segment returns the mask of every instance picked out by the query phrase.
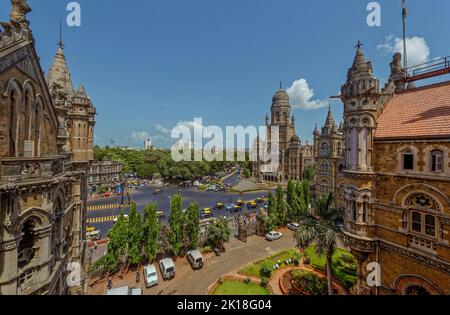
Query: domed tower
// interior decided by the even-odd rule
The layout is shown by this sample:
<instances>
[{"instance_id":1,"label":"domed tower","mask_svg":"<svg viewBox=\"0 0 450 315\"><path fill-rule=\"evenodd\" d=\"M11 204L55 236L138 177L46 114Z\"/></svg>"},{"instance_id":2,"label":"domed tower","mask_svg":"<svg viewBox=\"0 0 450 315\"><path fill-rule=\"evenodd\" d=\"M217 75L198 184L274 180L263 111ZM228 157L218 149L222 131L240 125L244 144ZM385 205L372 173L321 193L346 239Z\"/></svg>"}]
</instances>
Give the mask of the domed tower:
<instances>
[{"instance_id":1,"label":"domed tower","mask_svg":"<svg viewBox=\"0 0 450 315\"><path fill-rule=\"evenodd\" d=\"M271 126L277 126L279 129L279 146L281 150L286 151L289 145L290 140L295 133L295 129L294 125L295 121L291 121L291 106L289 102L289 96L285 90L279 89L275 94L272 100L271 115Z\"/></svg>"}]
</instances>

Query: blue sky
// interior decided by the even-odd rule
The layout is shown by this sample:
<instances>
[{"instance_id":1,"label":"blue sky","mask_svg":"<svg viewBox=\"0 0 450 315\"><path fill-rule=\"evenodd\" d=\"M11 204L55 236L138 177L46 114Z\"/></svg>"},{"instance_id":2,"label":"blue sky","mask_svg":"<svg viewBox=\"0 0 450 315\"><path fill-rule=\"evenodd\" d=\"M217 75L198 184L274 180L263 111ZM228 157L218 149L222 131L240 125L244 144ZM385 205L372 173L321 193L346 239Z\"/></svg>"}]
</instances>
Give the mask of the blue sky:
<instances>
[{"instance_id":1,"label":"blue sky","mask_svg":"<svg viewBox=\"0 0 450 315\"><path fill-rule=\"evenodd\" d=\"M71 28L63 24L65 51L74 85L84 84L97 109L96 143L100 145L110 144L110 138L120 145L143 146L139 138L149 134L157 146L167 146L169 142L166 133L180 121L191 121L196 117L202 117L205 125L260 125L264 123L265 114L270 108L272 96L282 80L286 89L299 79L295 87L299 97L297 107L324 107L329 96L337 94L345 80L347 71L353 60L357 40L362 40L367 58L373 61L375 75L384 82L389 75L389 63L396 46L395 38L401 36L401 0L380 0L382 11L382 26L371 28L366 23L368 0L316 0L312 1L290 0L140 0L129 1L109 0L80 0L82 12L82 26ZM412 37L410 54L414 60L426 60L450 55L450 44L448 40L450 0L409 0L408 35ZM67 0L28 0L33 10L29 16L44 70L48 70L56 50L59 19L65 20ZM324 124L327 107L313 110L293 109L297 119L297 132L303 140L311 140L315 123ZM9 0L0 0L0 20L6 20L9 12ZM342 104L333 101L332 108L337 120L342 118Z\"/></svg>"}]
</instances>

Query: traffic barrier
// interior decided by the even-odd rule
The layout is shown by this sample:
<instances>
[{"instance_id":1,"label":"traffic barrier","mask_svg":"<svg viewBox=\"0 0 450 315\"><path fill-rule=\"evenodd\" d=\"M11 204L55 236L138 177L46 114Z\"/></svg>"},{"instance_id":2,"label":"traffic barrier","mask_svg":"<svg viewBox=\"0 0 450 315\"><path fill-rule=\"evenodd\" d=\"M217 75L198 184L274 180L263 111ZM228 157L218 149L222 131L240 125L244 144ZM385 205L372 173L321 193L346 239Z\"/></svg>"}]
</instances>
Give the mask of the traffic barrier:
<instances>
[{"instance_id":1,"label":"traffic barrier","mask_svg":"<svg viewBox=\"0 0 450 315\"><path fill-rule=\"evenodd\" d=\"M92 218L88 218L87 221L88 224L97 223L108 222L115 221L120 216L108 216L104 217L100 217Z\"/></svg>"},{"instance_id":2,"label":"traffic barrier","mask_svg":"<svg viewBox=\"0 0 450 315\"><path fill-rule=\"evenodd\" d=\"M89 206L87 207L87 211L95 211L109 209L124 208L129 208L129 205L113 204L104 204L102 205L95 205Z\"/></svg>"}]
</instances>

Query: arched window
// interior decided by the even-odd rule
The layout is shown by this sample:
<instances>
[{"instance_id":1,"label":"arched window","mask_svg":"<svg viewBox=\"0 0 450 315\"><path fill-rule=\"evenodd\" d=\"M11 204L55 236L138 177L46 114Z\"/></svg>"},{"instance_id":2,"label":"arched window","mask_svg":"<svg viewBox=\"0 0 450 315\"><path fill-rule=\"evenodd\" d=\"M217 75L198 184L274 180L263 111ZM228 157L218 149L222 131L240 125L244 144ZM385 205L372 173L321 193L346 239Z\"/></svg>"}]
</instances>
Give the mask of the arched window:
<instances>
[{"instance_id":1,"label":"arched window","mask_svg":"<svg viewBox=\"0 0 450 315\"><path fill-rule=\"evenodd\" d=\"M439 150L433 150L431 153L431 170L432 172L436 172L438 173L443 172L443 152Z\"/></svg>"},{"instance_id":2,"label":"arched window","mask_svg":"<svg viewBox=\"0 0 450 315\"><path fill-rule=\"evenodd\" d=\"M368 211L369 207L368 202L363 202L363 209L362 218L362 222L367 223L367 219Z\"/></svg>"},{"instance_id":3,"label":"arched window","mask_svg":"<svg viewBox=\"0 0 450 315\"><path fill-rule=\"evenodd\" d=\"M9 140L9 154L7 154L11 157L16 157L16 148L17 126L17 122L18 116L17 118L18 106L18 96L16 91L12 89L10 96L10 107L9 112L10 110L9 121L9 132L8 136Z\"/></svg>"},{"instance_id":4,"label":"arched window","mask_svg":"<svg viewBox=\"0 0 450 315\"><path fill-rule=\"evenodd\" d=\"M406 170L414 170L414 152L411 150L407 150L403 152L403 169Z\"/></svg>"},{"instance_id":5,"label":"arched window","mask_svg":"<svg viewBox=\"0 0 450 315\"><path fill-rule=\"evenodd\" d=\"M330 147L328 143L327 142L323 142L320 147L320 153L322 157L325 157L329 155Z\"/></svg>"},{"instance_id":6,"label":"arched window","mask_svg":"<svg viewBox=\"0 0 450 315\"><path fill-rule=\"evenodd\" d=\"M415 233L422 234L426 235L430 237L437 238L438 234L437 218L437 214L440 209L439 204L432 198L427 195L419 193L415 193L405 199L405 206L409 209L411 213L410 226L411 231Z\"/></svg>"},{"instance_id":7,"label":"arched window","mask_svg":"<svg viewBox=\"0 0 450 315\"><path fill-rule=\"evenodd\" d=\"M23 225L21 231L23 235L19 243L18 252L18 267L22 269L28 265L35 257L38 254L37 249L37 236L34 231L38 226L37 220L32 219L28 219Z\"/></svg>"},{"instance_id":8,"label":"arched window","mask_svg":"<svg viewBox=\"0 0 450 315\"><path fill-rule=\"evenodd\" d=\"M38 157L40 156L40 151L41 133L44 116L42 101L39 98L36 103L35 116L34 138L34 142L35 156Z\"/></svg>"},{"instance_id":9,"label":"arched window","mask_svg":"<svg viewBox=\"0 0 450 315\"><path fill-rule=\"evenodd\" d=\"M357 220L358 213L357 209L357 205L356 201L353 201L352 203L352 207L353 221L356 222Z\"/></svg>"}]
</instances>

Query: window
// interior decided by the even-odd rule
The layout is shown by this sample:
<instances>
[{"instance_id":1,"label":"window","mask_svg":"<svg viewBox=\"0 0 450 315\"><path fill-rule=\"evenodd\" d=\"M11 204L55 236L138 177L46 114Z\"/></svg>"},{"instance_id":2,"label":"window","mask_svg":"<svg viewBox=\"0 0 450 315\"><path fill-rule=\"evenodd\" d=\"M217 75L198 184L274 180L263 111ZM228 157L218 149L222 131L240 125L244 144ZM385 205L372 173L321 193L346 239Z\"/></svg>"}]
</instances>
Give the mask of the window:
<instances>
[{"instance_id":1,"label":"window","mask_svg":"<svg viewBox=\"0 0 450 315\"><path fill-rule=\"evenodd\" d=\"M367 221L368 205L368 204L369 203L365 202L363 204L363 215L362 220L365 224Z\"/></svg>"},{"instance_id":2,"label":"window","mask_svg":"<svg viewBox=\"0 0 450 315\"><path fill-rule=\"evenodd\" d=\"M431 171L434 172L443 172L443 152L439 150L435 150L431 152Z\"/></svg>"},{"instance_id":3,"label":"window","mask_svg":"<svg viewBox=\"0 0 450 315\"><path fill-rule=\"evenodd\" d=\"M422 229L421 214L418 212L413 212L412 215L412 230L420 233Z\"/></svg>"},{"instance_id":4,"label":"window","mask_svg":"<svg viewBox=\"0 0 450 315\"><path fill-rule=\"evenodd\" d=\"M329 144L327 142L323 142L320 147L320 153L322 157L328 156L329 154Z\"/></svg>"},{"instance_id":5,"label":"window","mask_svg":"<svg viewBox=\"0 0 450 315\"><path fill-rule=\"evenodd\" d=\"M357 206L356 201L354 201L352 202L353 210L353 221L356 222L357 220Z\"/></svg>"},{"instance_id":6,"label":"window","mask_svg":"<svg viewBox=\"0 0 450 315\"><path fill-rule=\"evenodd\" d=\"M433 215L420 212L416 211L415 211L413 212L412 213L412 220L411 225L412 231L417 233L424 234L431 237L436 237L436 217Z\"/></svg>"},{"instance_id":7,"label":"window","mask_svg":"<svg viewBox=\"0 0 450 315\"><path fill-rule=\"evenodd\" d=\"M403 153L403 169L406 170L414 170L414 156L413 152L408 150Z\"/></svg>"}]
</instances>

